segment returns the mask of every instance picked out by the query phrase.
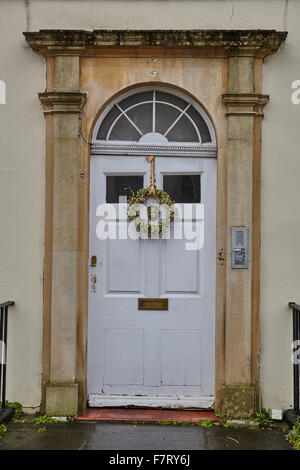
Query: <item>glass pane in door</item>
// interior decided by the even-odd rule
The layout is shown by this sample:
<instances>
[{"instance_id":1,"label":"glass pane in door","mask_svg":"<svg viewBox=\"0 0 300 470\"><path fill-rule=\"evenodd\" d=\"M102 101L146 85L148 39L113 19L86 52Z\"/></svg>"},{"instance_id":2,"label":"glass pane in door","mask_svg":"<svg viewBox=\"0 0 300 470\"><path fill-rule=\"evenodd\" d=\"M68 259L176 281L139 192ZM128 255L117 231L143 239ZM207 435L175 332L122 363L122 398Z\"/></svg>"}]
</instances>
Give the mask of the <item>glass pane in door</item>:
<instances>
[{"instance_id":1,"label":"glass pane in door","mask_svg":"<svg viewBox=\"0 0 300 470\"><path fill-rule=\"evenodd\" d=\"M201 203L201 186L200 175L163 175L163 188L170 196L174 202L179 203Z\"/></svg>"},{"instance_id":2,"label":"glass pane in door","mask_svg":"<svg viewBox=\"0 0 300 470\"><path fill-rule=\"evenodd\" d=\"M106 203L119 203L119 196L124 196L131 197L132 191L135 192L142 188L143 188L143 175L110 175L106 177Z\"/></svg>"}]
</instances>

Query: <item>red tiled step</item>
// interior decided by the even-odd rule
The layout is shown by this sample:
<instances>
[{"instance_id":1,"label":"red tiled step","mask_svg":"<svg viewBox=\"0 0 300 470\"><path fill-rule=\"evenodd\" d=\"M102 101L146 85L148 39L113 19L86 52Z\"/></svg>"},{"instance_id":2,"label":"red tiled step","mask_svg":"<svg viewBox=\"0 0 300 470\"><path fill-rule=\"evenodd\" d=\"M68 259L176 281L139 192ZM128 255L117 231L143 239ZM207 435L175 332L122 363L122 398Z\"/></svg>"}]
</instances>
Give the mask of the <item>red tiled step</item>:
<instances>
[{"instance_id":1,"label":"red tiled step","mask_svg":"<svg viewBox=\"0 0 300 470\"><path fill-rule=\"evenodd\" d=\"M77 421L124 421L122 422L131 421L138 421L155 422L168 421L173 422L173 421L197 423L204 420L216 421L220 421L213 411L176 410L168 409L164 409L118 408L87 408L86 413L77 417Z\"/></svg>"}]
</instances>

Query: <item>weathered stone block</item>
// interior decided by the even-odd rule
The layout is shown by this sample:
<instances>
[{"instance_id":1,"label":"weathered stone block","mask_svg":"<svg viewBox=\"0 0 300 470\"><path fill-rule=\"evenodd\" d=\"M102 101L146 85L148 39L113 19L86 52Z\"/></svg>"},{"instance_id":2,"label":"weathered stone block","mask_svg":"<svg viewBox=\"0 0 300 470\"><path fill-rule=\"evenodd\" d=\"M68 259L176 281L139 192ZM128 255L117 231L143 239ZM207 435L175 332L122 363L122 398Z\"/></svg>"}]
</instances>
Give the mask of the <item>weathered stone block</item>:
<instances>
[{"instance_id":1,"label":"weathered stone block","mask_svg":"<svg viewBox=\"0 0 300 470\"><path fill-rule=\"evenodd\" d=\"M250 56L248 57L229 57L230 70L229 77L228 89L230 93L253 93L254 85L253 77L254 71L254 58Z\"/></svg>"},{"instance_id":2,"label":"weathered stone block","mask_svg":"<svg viewBox=\"0 0 300 470\"><path fill-rule=\"evenodd\" d=\"M55 68L54 85L55 89L60 90L79 90L80 86L79 79L80 76L79 71L79 56L55 56Z\"/></svg>"},{"instance_id":3,"label":"weathered stone block","mask_svg":"<svg viewBox=\"0 0 300 470\"><path fill-rule=\"evenodd\" d=\"M232 140L245 141L252 142L253 138L253 117L251 114L247 115L238 114L236 115L228 115L228 140ZM244 111L243 109L240 111Z\"/></svg>"},{"instance_id":4,"label":"weathered stone block","mask_svg":"<svg viewBox=\"0 0 300 470\"><path fill-rule=\"evenodd\" d=\"M78 384L75 384L52 384L46 386L46 416L73 416L77 415L78 411Z\"/></svg>"},{"instance_id":5,"label":"weathered stone block","mask_svg":"<svg viewBox=\"0 0 300 470\"><path fill-rule=\"evenodd\" d=\"M255 412L255 387L251 385L223 385L222 402L222 415L232 418L243 418L245 419L253 417Z\"/></svg>"}]
</instances>

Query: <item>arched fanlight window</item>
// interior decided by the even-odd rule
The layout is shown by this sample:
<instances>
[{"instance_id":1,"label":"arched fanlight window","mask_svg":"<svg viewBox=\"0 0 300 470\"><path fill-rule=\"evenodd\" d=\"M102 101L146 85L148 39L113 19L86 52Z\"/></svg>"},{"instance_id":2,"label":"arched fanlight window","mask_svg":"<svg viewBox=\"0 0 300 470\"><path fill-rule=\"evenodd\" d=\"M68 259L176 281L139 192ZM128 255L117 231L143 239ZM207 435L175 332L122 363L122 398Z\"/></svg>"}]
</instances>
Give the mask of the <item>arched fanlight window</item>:
<instances>
[{"instance_id":1,"label":"arched fanlight window","mask_svg":"<svg viewBox=\"0 0 300 470\"><path fill-rule=\"evenodd\" d=\"M94 130L92 148L93 153L101 153L101 150L111 153L138 153L142 154L147 153L152 149L155 154L174 154L195 153L204 156L205 152L211 154L216 153L215 136L213 127L207 115L201 107L189 97L181 94L174 94L164 88L157 87L150 89L139 89L126 94L113 101L99 118Z\"/></svg>"}]
</instances>

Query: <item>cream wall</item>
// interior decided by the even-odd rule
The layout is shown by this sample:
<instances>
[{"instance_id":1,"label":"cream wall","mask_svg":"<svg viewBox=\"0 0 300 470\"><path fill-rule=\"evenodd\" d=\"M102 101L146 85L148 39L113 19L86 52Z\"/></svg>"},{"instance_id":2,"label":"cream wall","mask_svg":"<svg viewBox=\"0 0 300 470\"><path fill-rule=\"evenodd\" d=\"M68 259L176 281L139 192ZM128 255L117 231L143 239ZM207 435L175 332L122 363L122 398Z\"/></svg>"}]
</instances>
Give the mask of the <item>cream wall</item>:
<instances>
[{"instance_id":1,"label":"cream wall","mask_svg":"<svg viewBox=\"0 0 300 470\"><path fill-rule=\"evenodd\" d=\"M287 5L284 28L289 32L286 42L279 53L269 58L264 67L263 93L270 93L270 102L266 107L263 125L262 178L262 223L261 278L261 382L264 400L268 407L285 408L292 404L292 365L291 361L292 313L287 306L288 301L300 302L300 193L299 189L300 173L299 149L300 145L300 105L293 104L291 100L291 83L300 78L300 31L299 27L300 9L300 1L290 0Z\"/></svg>"},{"instance_id":2,"label":"cream wall","mask_svg":"<svg viewBox=\"0 0 300 470\"><path fill-rule=\"evenodd\" d=\"M33 408L40 405L41 344L42 324L43 235L44 211L44 121L36 94L45 87L45 69L44 60L26 47L22 35L26 25L24 2L0 2L0 79L5 81L7 93L6 104L0 104L0 301L15 300L16 306L9 311L7 399L22 402L25 407Z\"/></svg>"},{"instance_id":3,"label":"cream wall","mask_svg":"<svg viewBox=\"0 0 300 470\"><path fill-rule=\"evenodd\" d=\"M11 298L16 300L17 304L10 317L8 394L10 399L21 401L27 406L38 405L40 398L42 298L44 186L44 122L36 93L45 89L45 66L42 58L27 49L22 34L23 30L36 31L40 29L206 29L267 29L288 30L289 35L281 51L267 60L264 69L263 93L271 95L270 103L266 106L263 124L262 183L261 336L261 380L264 404L268 408L287 408L292 402L292 368L290 360L291 314L286 306L291 299L300 302L299 284L300 272L300 251L298 245L300 226L298 182L300 178L300 161L298 157L300 107L291 103L291 82L300 78L300 34L297 20L300 14L300 2L296 0L138 0L134 1L120 0L0 0L0 78L7 83L7 105L0 105L1 129L0 182L0 299Z\"/></svg>"}]
</instances>

